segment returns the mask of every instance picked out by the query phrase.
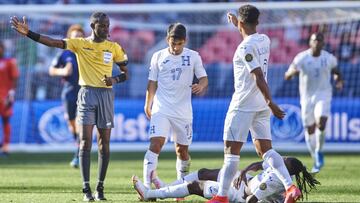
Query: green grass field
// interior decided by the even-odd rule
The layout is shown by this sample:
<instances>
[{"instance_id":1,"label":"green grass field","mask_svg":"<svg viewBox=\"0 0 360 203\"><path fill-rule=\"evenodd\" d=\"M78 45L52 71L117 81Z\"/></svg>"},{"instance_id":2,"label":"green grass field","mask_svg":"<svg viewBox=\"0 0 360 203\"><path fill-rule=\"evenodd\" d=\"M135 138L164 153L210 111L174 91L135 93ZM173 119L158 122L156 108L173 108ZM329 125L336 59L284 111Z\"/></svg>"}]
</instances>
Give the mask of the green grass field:
<instances>
[{"instance_id":1,"label":"green grass field","mask_svg":"<svg viewBox=\"0 0 360 203\"><path fill-rule=\"evenodd\" d=\"M49 154L11 154L8 158L0 157L0 202L23 203L47 203L82 202L80 171L69 167L69 162L72 154L59 154L51 153ZM322 183L320 187L310 195L306 202L360 202L360 160L359 155L352 154L332 155L326 154L326 164L321 173L317 175L317 179ZM132 188L130 179L134 173L141 177L142 171L143 153L134 153L112 153L105 186L106 197L108 198L108 202L138 202L136 193ZM192 164L191 169L194 170L204 167L209 168L217 168L221 167L223 160L223 154L220 152L197 152L192 154ZM158 175L167 182L171 181L176 178L175 165L175 153L161 153L159 160ZM92 188L94 188L97 180L97 156L94 152L92 155L91 182ZM243 167L252 162L260 160L253 154L242 154L240 166ZM311 159L307 155L296 154L294 155L307 164L307 168L311 168ZM194 196L186 199L186 202L205 202L202 198ZM168 201L162 200L159 202L172 202L170 198Z\"/></svg>"}]
</instances>

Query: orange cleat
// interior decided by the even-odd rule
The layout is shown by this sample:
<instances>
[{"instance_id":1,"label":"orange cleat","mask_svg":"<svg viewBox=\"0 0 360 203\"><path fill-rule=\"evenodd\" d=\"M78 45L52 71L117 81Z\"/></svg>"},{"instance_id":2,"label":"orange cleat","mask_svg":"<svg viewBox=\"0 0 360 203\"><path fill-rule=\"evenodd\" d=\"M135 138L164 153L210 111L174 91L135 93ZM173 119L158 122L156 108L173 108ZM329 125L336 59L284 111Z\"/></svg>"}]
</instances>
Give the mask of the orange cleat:
<instances>
[{"instance_id":1,"label":"orange cleat","mask_svg":"<svg viewBox=\"0 0 360 203\"><path fill-rule=\"evenodd\" d=\"M212 196L214 197L206 202L207 203L229 203L228 197L226 196L220 196L214 195L216 196Z\"/></svg>"},{"instance_id":2,"label":"orange cleat","mask_svg":"<svg viewBox=\"0 0 360 203\"><path fill-rule=\"evenodd\" d=\"M289 187L286 192L285 199L284 203L296 203L296 201L300 199L302 195L300 190L294 185L293 185Z\"/></svg>"},{"instance_id":3,"label":"orange cleat","mask_svg":"<svg viewBox=\"0 0 360 203\"><path fill-rule=\"evenodd\" d=\"M178 202L185 201L185 198L175 198L174 201Z\"/></svg>"}]
</instances>

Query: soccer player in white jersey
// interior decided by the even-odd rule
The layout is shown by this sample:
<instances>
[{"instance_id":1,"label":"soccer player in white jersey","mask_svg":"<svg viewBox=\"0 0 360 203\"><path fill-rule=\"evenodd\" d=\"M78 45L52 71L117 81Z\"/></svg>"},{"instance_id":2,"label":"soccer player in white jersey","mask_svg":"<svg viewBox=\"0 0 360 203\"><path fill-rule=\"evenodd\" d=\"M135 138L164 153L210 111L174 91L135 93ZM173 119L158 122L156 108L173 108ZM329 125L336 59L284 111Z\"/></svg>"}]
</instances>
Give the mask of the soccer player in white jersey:
<instances>
[{"instance_id":1,"label":"soccer player in white jersey","mask_svg":"<svg viewBox=\"0 0 360 203\"><path fill-rule=\"evenodd\" d=\"M232 186L230 188L228 195L230 202L283 202L285 189L282 183L276 175L271 167L264 162L257 162L251 164L241 171L237 171L237 174L234 178ZM153 190L147 189L138 178L136 175L132 179L134 188L139 195L140 200L147 201L151 200L168 198L185 197L191 195L197 195L209 199L216 194L219 188L219 179L220 169L209 169L203 168L185 176L183 179L177 180L166 186L156 175L154 182L158 183L157 189ZM287 169L291 175L295 176L298 184L303 193L307 195L319 182L311 176L300 160L293 157L285 157L284 159ZM262 172L253 177L248 172L255 171L263 170Z\"/></svg>"},{"instance_id":2,"label":"soccer player in white jersey","mask_svg":"<svg viewBox=\"0 0 360 203\"><path fill-rule=\"evenodd\" d=\"M192 93L197 94L202 94L206 91L208 84L208 80L206 72L203 66L201 58L198 52L185 48L186 40L186 30L185 26L179 23L174 23L169 26L167 30L167 39L168 47L153 54L151 61L149 73L149 78L144 109L146 115L150 120L150 126L149 130L150 140L150 145L144 157L143 173L144 183L147 188L151 188L151 182L150 175L157 167L159 154L170 132L175 144L177 159L176 164L177 178L182 178L188 173L190 165L190 157L188 151L188 147L192 141L192 118L193 120L191 100ZM193 84L194 73L200 82Z\"/></svg>"},{"instance_id":3,"label":"soccer player in white jersey","mask_svg":"<svg viewBox=\"0 0 360 203\"><path fill-rule=\"evenodd\" d=\"M305 139L310 153L314 160L314 165L312 171L314 173L319 172L324 164L324 162L322 150L325 139L325 131L327 119L330 115L331 101L332 96L331 75L333 75L336 83L336 88L340 91L343 87L343 82L341 74L337 67L337 60L334 55L322 49L324 45L324 35L321 33L315 33L311 35L309 43L310 47L309 49L299 53L294 59L288 70L285 74L285 79L290 80L295 75L299 74L299 80L300 100L303 126L307 129L305 132Z\"/></svg>"},{"instance_id":4,"label":"soccer player in white jersey","mask_svg":"<svg viewBox=\"0 0 360 203\"><path fill-rule=\"evenodd\" d=\"M270 110L277 118L282 119L285 114L273 101L269 91L266 79L270 50L270 40L266 35L257 33L256 29L260 13L258 9L251 5L242 5L238 11L238 19L234 14L228 13L229 22L233 23L239 30L243 38L234 55L233 62L235 90L225 119L223 139L224 139L224 162L220 179L220 186L217 195L207 202L209 203L228 202L227 194L232 180L236 172L240 159L240 151L247 138L250 129L252 138L258 155L274 170L286 189L286 194L285 203L294 202L301 197L301 191L293 184L290 176L280 155L272 148L270 122Z\"/></svg>"}]
</instances>

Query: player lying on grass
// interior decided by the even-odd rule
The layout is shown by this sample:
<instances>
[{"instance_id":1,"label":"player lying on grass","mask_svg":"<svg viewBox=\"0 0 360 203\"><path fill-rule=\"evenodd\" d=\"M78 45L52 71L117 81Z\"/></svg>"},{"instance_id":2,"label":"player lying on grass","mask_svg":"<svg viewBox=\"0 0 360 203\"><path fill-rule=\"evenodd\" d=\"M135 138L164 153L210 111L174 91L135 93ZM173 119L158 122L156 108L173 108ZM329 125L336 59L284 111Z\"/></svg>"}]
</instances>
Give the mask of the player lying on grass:
<instances>
[{"instance_id":1,"label":"player lying on grass","mask_svg":"<svg viewBox=\"0 0 360 203\"><path fill-rule=\"evenodd\" d=\"M238 171L233 181L233 184L230 189L228 195L230 202L256 202L260 201L265 202L284 202L284 197L285 189L282 183L273 170L266 162L256 162L251 164L241 171ZM157 198L176 198L188 196L193 194L201 196L207 199L210 199L217 194L219 186L219 179L220 169L208 169L204 168L185 176L182 180L178 180L166 186L156 175L154 171L152 174L152 182L157 189L147 189L139 179L137 176L133 176L132 179L134 188L140 196L140 200L145 201L155 200ZM320 184L307 170L299 159L292 157L285 157L284 161L290 174L295 177L298 186L302 193L307 196L311 189L315 188L317 184ZM251 171L255 171L264 170L256 176L252 176L247 172Z\"/></svg>"}]
</instances>

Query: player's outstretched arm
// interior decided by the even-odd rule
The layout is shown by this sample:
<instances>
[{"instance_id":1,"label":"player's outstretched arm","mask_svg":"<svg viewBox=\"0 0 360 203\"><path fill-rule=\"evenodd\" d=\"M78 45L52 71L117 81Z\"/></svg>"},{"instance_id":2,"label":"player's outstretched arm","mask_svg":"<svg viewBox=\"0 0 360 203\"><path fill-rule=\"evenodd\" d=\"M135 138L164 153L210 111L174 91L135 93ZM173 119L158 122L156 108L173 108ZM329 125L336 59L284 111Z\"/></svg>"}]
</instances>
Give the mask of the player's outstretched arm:
<instances>
[{"instance_id":1,"label":"player's outstretched arm","mask_svg":"<svg viewBox=\"0 0 360 203\"><path fill-rule=\"evenodd\" d=\"M237 17L233 14L229 12L227 14L228 22L231 23L236 27L238 26L238 22Z\"/></svg>"},{"instance_id":2,"label":"player's outstretched arm","mask_svg":"<svg viewBox=\"0 0 360 203\"><path fill-rule=\"evenodd\" d=\"M257 86L260 90L263 95L265 100L275 117L281 119L285 116L285 112L277 106L277 104L273 102L271 97L269 89L267 83L264 78L263 73L260 67L259 67L257 68L256 68L251 72L253 76Z\"/></svg>"},{"instance_id":3,"label":"player's outstretched arm","mask_svg":"<svg viewBox=\"0 0 360 203\"><path fill-rule=\"evenodd\" d=\"M284 78L285 80L289 80L293 78L292 77L298 74L299 72L295 67L294 63L293 65L292 63L289 68L285 73Z\"/></svg>"},{"instance_id":4,"label":"player's outstretched arm","mask_svg":"<svg viewBox=\"0 0 360 203\"><path fill-rule=\"evenodd\" d=\"M65 43L63 40L59 40L55 39L45 36L43 36L37 33L31 31L28 26L25 15L24 18L23 16L22 22L15 16L11 17L10 18L11 27L18 32L23 35L26 36L35 41L43 44L50 47L55 47L65 49Z\"/></svg>"}]
</instances>

